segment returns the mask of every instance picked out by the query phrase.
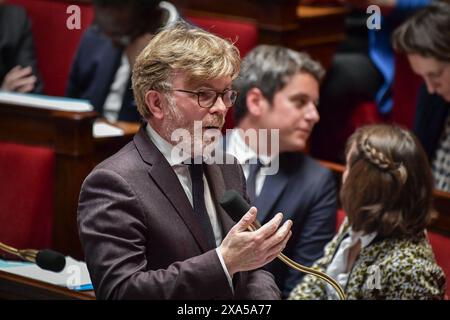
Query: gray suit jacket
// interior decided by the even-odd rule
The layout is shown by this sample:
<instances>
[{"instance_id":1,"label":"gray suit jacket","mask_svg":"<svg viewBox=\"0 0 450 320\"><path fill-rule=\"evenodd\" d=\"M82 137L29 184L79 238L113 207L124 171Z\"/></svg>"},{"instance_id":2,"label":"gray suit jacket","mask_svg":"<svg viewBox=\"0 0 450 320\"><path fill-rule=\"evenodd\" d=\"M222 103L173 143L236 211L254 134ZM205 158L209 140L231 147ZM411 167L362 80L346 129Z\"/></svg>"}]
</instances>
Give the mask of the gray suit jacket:
<instances>
[{"instance_id":1,"label":"gray suit jacket","mask_svg":"<svg viewBox=\"0 0 450 320\"><path fill-rule=\"evenodd\" d=\"M278 299L280 294L271 274L262 270L238 273L233 277L234 295L229 285L225 274L215 250L207 250L205 236L199 223L194 215L192 207L175 173L166 160L147 135L143 127L130 143L114 155L96 167L83 184L79 199L78 218L79 231L88 267L98 299ZM205 172L225 235L235 223L218 204L218 200L225 191L232 188L245 195L245 179L239 165L218 165L208 165Z\"/></svg>"}]
</instances>

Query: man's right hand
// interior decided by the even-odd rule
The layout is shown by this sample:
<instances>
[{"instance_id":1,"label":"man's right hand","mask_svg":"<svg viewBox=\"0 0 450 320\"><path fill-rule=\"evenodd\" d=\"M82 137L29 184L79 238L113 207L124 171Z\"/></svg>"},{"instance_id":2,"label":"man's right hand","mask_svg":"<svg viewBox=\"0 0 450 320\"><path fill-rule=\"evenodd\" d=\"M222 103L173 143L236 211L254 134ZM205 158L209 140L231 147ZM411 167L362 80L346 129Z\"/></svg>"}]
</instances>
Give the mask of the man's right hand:
<instances>
[{"instance_id":1,"label":"man's right hand","mask_svg":"<svg viewBox=\"0 0 450 320\"><path fill-rule=\"evenodd\" d=\"M283 215L279 213L260 228L254 231L247 231L249 226L255 221L257 213L257 209L253 206L230 231L224 239L219 248L231 278L236 272L253 270L262 267L277 257L285 247L288 240L292 233L290 230L292 225L292 221L288 220L279 228Z\"/></svg>"},{"instance_id":2,"label":"man's right hand","mask_svg":"<svg viewBox=\"0 0 450 320\"><path fill-rule=\"evenodd\" d=\"M8 72L5 77L2 84L1 89L7 91L12 91L24 93L29 92L33 90L36 84L37 79L35 75L33 75L32 70L30 66L23 68L20 66L16 66Z\"/></svg>"}]
</instances>

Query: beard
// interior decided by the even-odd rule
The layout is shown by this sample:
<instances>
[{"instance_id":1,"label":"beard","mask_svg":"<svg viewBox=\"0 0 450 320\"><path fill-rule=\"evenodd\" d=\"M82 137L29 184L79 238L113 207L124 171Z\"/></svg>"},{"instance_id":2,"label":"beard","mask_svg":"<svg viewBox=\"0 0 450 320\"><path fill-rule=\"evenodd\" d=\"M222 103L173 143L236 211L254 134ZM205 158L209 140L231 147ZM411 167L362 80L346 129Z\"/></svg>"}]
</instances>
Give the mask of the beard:
<instances>
[{"instance_id":1,"label":"beard","mask_svg":"<svg viewBox=\"0 0 450 320\"><path fill-rule=\"evenodd\" d=\"M167 124L163 129L166 140L180 149L181 149L184 154L189 153L190 157L208 156L212 152L219 141L221 134L221 128L223 127L225 120L225 116L222 114L209 114L204 120L192 121L181 115L174 100L169 96L167 99L168 104L165 110L164 116L167 120Z\"/></svg>"}]
</instances>

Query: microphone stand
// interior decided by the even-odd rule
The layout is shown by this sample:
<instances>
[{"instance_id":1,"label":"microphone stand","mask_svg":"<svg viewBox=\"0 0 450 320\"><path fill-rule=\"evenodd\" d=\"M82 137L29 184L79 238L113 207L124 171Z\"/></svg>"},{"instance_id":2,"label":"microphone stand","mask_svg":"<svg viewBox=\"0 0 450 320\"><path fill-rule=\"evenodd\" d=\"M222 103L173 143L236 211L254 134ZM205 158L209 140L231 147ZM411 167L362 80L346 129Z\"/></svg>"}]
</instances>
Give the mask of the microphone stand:
<instances>
[{"instance_id":1,"label":"microphone stand","mask_svg":"<svg viewBox=\"0 0 450 320\"><path fill-rule=\"evenodd\" d=\"M296 270L304 273L313 275L317 277L331 285L335 290L339 296L340 300L345 300L346 296L344 291L340 285L331 277L325 273L319 271L302 265L294 261L282 253L281 253L276 257L288 266ZM255 220L255 221L249 228L250 231L254 231L260 228L261 226L259 222Z\"/></svg>"},{"instance_id":2,"label":"microphone stand","mask_svg":"<svg viewBox=\"0 0 450 320\"><path fill-rule=\"evenodd\" d=\"M0 243L0 249L6 252L19 257L23 260L31 262L36 263L36 259L38 252L37 250L31 249L22 249L22 250L14 248L5 244L1 242Z\"/></svg>"}]
</instances>

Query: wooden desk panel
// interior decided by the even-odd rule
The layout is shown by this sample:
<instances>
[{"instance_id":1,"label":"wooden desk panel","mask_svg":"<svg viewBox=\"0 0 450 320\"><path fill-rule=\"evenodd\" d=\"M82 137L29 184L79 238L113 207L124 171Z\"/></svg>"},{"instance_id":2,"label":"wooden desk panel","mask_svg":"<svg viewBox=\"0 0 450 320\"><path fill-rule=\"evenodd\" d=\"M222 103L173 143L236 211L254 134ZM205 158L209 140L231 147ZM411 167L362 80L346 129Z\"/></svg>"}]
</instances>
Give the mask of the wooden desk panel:
<instances>
[{"instance_id":1,"label":"wooden desk panel","mask_svg":"<svg viewBox=\"0 0 450 320\"><path fill-rule=\"evenodd\" d=\"M78 198L82 183L91 170L100 162L117 151L130 140L139 128L139 124L131 124L121 123L117 125L125 131L125 136L106 138L94 138L92 134L94 120L99 116L94 112L87 112L83 113L55 111L11 105L0 104L0 141L48 147L54 149L56 154L55 175L56 179L54 195L53 244L54 249L78 259L84 259L78 236L76 217Z\"/></svg>"},{"instance_id":2,"label":"wooden desk panel","mask_svg":"<svg viewBox=\"0 0 450 320\"><path fill-rule=\"evenodd\" d=\"M21 300L25 299L42 300L56 299L61 300L95 300L95 295L94 291L88 291L78 292L62 287L36 280L13 274L0 270L0 299L7 300Z\"/></svg>"},{"instance_id":3,"label":"wooden desk panel","mask_svg":"<svg viewBox=\"0 0 450 320\"><path fill-rule=\"evenodd\" d=\"M198 0L175 0L174 2L186 17L193 16L206 16L232 20L240 20L244 19L253 21L258 26L259 43L264 44L277 44L286 46L294 49L307 51L312 57L319 60L326 68L330 65L332 57L339 43L345 39L345 17L348 11L346 8L337 6L331 7L315 7L299 5L299 0L280 0L276 1L264 0L236 0L220 1Z\"/></svg>"}]
</instances>

